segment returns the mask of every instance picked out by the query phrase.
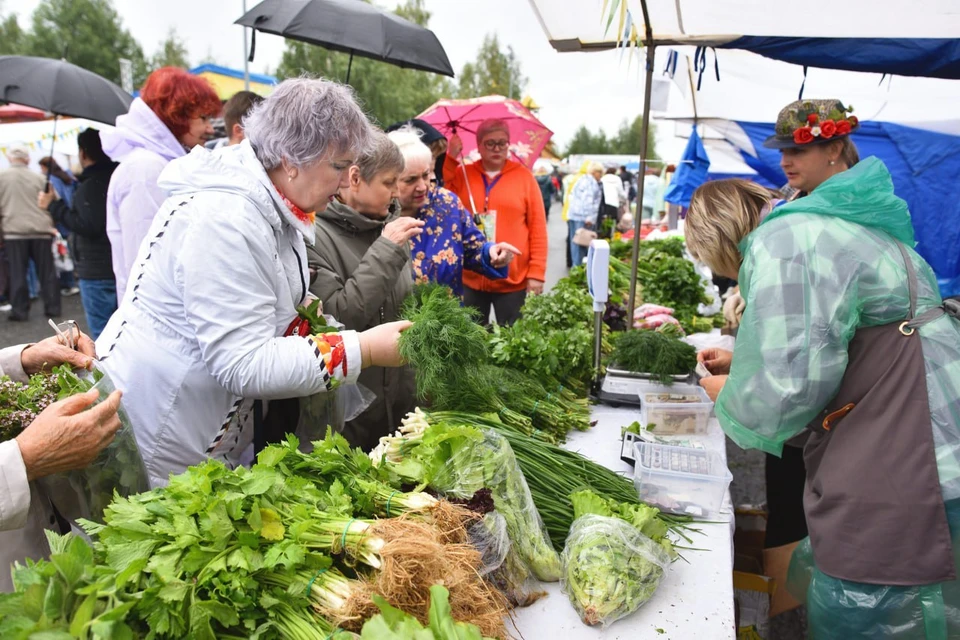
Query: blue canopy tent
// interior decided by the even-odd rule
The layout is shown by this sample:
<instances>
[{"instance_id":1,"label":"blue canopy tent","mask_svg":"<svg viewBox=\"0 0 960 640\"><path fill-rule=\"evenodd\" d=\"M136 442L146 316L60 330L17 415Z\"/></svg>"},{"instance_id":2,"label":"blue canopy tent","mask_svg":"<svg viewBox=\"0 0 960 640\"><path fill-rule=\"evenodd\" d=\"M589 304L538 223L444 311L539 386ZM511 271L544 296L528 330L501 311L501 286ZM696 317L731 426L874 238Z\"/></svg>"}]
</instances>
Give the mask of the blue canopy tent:
<instances>
[{"instance_id":1,"label":"blue canopy tent","mask_svg":"<svg viewBox=\"0 0 960 640\"><path fill-rule=\"evenodd\" d=\"M774 59L804 66L853 71L950 79L960 79L960 39L950 38L823 38L814 37L798 38L745 36L716 46L720 48L746 50Z\"/></svg>"},{"instance_id":2,"label":"blue canopy tent","mask_svg":"<svg viewBox=\"0 0 960 640\"><path fill-rule=\"evenodd\" d=\"M694 191L708 179L708 173L710 162L706 149L695 127L694 127L674 176L664 195L664 200L681 206L688 207Z\"/></svg>"},{"instance_id":3,"label":"blue canopy tent","mask_svg":"<svg viewBox=\"0 0 960 640\"><path fill-rule=\"evenodd\" d=\"M960 295L960 136L952 135L884 122L864 122L853 138L862 157L876 156L885 163L892 176L896 193L908 202L918 244L917 251L930 263L938 277L943 296ZM775 184L784 184L786 179L779 166L780 152L762 147L762 141L775 132L773 123L737 122L753 144L756 157L742 150L744 161L761 175Z\"/></svg>"}]
</instances>

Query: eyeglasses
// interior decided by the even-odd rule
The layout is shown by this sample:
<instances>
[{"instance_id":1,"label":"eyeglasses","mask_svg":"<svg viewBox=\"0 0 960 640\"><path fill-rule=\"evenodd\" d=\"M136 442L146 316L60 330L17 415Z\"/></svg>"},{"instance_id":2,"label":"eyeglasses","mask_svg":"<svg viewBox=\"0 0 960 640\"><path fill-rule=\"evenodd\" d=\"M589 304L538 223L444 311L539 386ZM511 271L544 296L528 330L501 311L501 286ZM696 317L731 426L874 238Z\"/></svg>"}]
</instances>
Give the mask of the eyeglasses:
<instances>
[{"instance_id":1,"label":"eyeglasses","mask_svg":"<svg viewBox=\"0 0 960 640\"><path fill-rule=\"evenodd\" d=\"M499 150L506 150L509 146L509 140L488 140L483 142L483 146L488 150L492 151Z\"/></svg>"}]
</instances>

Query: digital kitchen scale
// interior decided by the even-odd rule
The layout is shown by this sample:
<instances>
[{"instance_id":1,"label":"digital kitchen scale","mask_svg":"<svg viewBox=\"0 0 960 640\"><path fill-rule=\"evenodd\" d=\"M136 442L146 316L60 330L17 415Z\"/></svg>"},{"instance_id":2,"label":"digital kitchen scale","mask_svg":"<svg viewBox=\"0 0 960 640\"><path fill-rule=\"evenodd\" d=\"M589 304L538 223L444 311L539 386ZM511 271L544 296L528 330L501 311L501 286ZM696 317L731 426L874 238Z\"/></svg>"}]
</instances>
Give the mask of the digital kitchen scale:
<instances>
[{"instance_id":1,"label":"digital kitchen scale","mask_svg":"<svg viewBox=\"0 0 960 640\"><path fill-rule=\"evenodd\" d=\"M641 403L639 391L643 384L651 382L653 378L647 374L629 371L608 367L605 375L595 394L596 399L605 404L616 407L624 405L640 407ZM690 376L677 375L672 377L675 383L684 383L690 381Z\"/></svg>"}]
</instances>

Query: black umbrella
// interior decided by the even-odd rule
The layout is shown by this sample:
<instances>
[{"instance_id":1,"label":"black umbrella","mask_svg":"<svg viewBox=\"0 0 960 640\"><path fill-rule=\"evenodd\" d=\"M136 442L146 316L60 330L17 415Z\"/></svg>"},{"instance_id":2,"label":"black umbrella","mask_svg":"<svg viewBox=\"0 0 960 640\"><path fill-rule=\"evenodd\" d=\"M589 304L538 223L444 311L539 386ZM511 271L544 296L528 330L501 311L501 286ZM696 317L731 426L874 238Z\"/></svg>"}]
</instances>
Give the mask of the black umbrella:
<instances>
[{"instance_id":1,"label":"black umbrella","mask_svg":"<svg viewBox=\"0 0 960 640\"><path fill-rule=\"evenodd\" d=\"M58 116L73 116L113 125L119 115L126 113L133 98L114 83L92 72L62 60L47 58L23 56L0 56L0 100L41 109L55 114L53 129L53 139L55 143ZM51 144L51 157L54 152Z\"/></svg>"},{"instance_id":2,"label":"black umbrella","mask_svg":"<svg viewBox=\"0 0 960 640\"><path fill-rule=\"evenodd\" d=\"M453 77L454 71L440 42L432 31L361 0L265 0L235 22L253 29L350 54L346 81L348 83L354 55L382 61L404 68L416 69ZM250 60L254 59L255 40L251 45Z\"/></svg>"}]
</instances>

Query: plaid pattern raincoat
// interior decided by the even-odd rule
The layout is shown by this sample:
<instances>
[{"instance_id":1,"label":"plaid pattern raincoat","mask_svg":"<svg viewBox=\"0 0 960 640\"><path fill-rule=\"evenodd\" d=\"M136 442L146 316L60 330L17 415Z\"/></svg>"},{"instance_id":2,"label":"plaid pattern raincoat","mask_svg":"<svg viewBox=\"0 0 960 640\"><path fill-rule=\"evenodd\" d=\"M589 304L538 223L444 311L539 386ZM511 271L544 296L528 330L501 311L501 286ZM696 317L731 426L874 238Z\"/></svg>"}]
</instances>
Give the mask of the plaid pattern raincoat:
<instances>
[{"instance_id":1,"label":"plaid pattern raincoat","mask_svg":"<svg viewBox=\"0 0 960 640\"><path fill-rule=\"evenodd\" d=\"M828 180L807 196L777 208L739 246L743 257L739 280L746 307L739 330L730 376L717 401L716 412L723 429L738 445L779 455L785 442L802 432L836 394L847 366L847 347L857 329L899 322L908 315L909 301L906 269L896 243L905 244L919 279L917 314L942 303L934 272L913 249L915 243L907 203L895 196L888 169L877 158L870 158ZM960 586L942 585L942 602L933 610L928 605L940 599L941 586L893 587L858 584L832 578L809 566L807 573L811 628L817 638L887 637L895 629L898 637L919 638L952 637L960 632ZM920 328L934 441L940 483L957 552L960 533L960 324L946 315ZM870 612L864 611L863 602L871 602Z\"/></svg>"}]
</instances>

